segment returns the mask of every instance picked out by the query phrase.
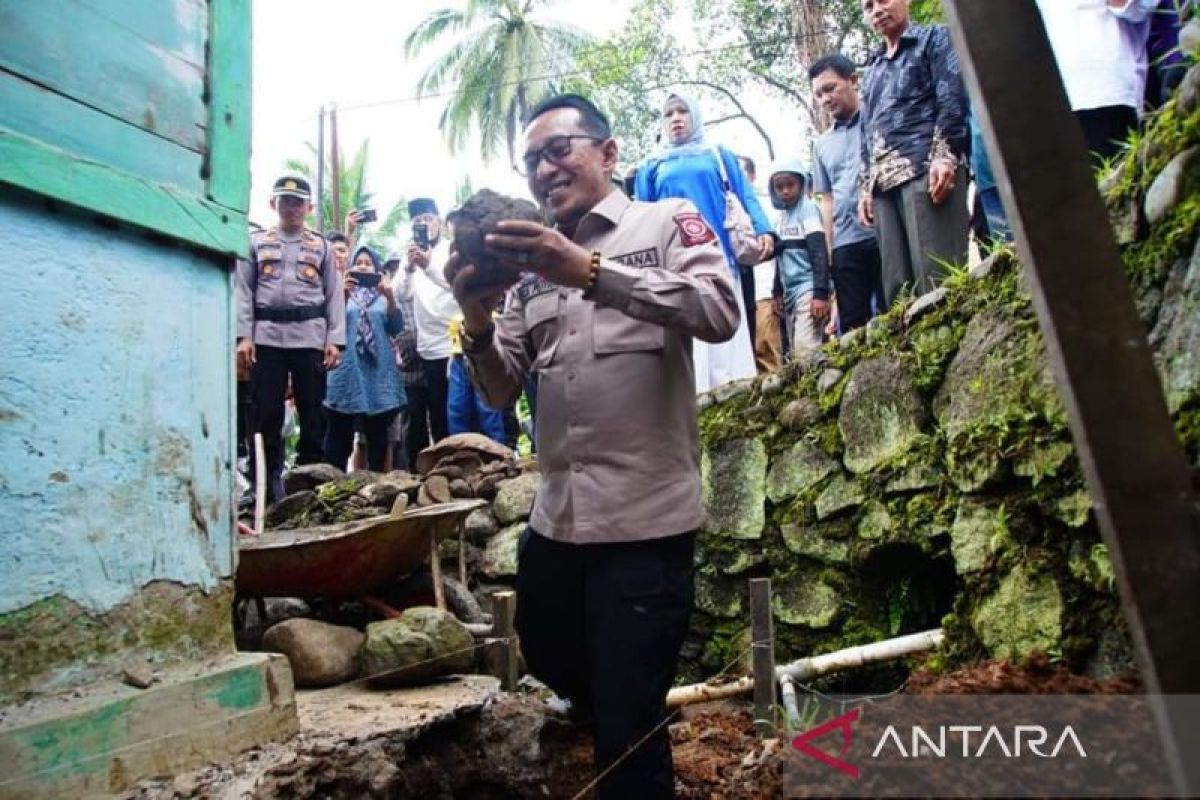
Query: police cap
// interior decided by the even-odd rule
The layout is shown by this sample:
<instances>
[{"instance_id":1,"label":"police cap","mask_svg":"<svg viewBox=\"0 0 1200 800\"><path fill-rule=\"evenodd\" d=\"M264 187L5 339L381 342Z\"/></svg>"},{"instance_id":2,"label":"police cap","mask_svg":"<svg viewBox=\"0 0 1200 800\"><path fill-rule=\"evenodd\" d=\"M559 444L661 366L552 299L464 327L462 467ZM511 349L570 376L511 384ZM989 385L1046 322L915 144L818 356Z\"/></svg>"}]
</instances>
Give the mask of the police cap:
<instances>
[{"instance_id":1,"label":"police cap","mask_svg":"<svg viewBox=\"0 0 1200 800\"><path fill-rule=\"evenodd\" d=\"M309 181L304 176L292 173L281 176L273 184L272 197L287 196L296 197L306 201L311 200L312 195Z\"/></svg>"}]
</instances>

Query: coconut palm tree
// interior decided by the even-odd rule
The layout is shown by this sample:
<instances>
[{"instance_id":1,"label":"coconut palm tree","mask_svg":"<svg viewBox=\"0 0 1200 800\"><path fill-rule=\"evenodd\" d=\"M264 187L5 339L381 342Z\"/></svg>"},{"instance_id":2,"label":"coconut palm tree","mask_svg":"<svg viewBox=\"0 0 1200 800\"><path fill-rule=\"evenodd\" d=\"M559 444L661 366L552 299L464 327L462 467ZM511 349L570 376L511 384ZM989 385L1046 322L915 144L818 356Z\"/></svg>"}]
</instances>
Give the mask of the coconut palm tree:
<instances>
[{"instance_id":1,"label":"coconut palm tree","mask_svg":"<svg viewBox=\"0 0 1200 800\"><path fill-rule=\"evenodd\" d=\"M421 95L447 93L449 98L438 124L453 153L462 151L473 132L477 132L483 158L491 158L504 144L511 163L515 163L515 143L523 115L540 100L556 92L562 76L571 70L577 50L592 40L588 33L564 23L546 19L540 12L555 0L459 0L460 7L435 10L405 38L405 55L410 59L437 42L445 47L421 77L416 88Z\"/></svg>"}]
</instances>

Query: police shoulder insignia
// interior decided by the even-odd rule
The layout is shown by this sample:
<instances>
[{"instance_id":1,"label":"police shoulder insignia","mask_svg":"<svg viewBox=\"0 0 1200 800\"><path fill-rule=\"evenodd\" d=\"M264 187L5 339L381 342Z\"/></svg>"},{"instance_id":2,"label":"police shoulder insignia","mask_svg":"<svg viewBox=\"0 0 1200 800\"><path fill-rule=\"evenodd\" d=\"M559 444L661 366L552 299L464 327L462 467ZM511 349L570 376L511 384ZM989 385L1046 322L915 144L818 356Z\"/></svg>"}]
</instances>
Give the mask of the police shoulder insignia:
<instances>
[{"instance_id":1,"label":"police shoulder insignia","mask_svg":"<svg viewBox=\"0 0 1200 800\"><path fill-rule=\"evenodd\" d=\"M693 212L676 214L673 218L680 234L680 240L684 247L688 247L710 243L716 240L716 235L712 229L699 213Z\"/></svg>"}]
</instances>

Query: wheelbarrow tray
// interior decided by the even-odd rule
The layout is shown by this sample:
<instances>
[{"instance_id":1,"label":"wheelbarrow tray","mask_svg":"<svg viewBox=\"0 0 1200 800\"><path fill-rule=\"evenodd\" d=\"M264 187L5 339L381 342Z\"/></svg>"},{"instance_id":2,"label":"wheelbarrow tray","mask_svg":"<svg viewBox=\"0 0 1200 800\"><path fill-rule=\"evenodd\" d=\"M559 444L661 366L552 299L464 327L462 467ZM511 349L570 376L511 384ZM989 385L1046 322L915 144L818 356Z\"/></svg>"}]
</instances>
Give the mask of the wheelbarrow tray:
<instances>
[{"instance_id":1,"label":"wheelbarrow tray","mask_svg":"<svg viewBox=\"0 0 1200 800\"><path fill-rule=\"evenodd\" d=\"M247 597L306 597L353 598L368 594L416 570L430 558L431 536L438 542L453 535L468 514L487 504L482 500L470 499L410 509L398 517L386 515L349 523L283 531L269 531L257 537L239 538L239 557L235 582L237 594Z\"/></svg>"}]
</instances>

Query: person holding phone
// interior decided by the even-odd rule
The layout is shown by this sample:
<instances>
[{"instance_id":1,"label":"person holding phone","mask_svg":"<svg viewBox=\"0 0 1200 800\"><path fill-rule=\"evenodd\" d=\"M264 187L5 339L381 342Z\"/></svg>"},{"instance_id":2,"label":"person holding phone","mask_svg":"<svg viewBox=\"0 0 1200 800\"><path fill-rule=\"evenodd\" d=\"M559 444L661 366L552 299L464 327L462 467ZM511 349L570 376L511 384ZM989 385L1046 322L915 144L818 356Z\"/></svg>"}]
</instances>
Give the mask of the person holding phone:
<instances>
[{"instance_id":1,"label":"person holding phone","mask_svg":"<svg viewBox=\"0 0 1200 800\"><path fill-rule=\"evenodd\" d=\"M448 237L442 237L443 225L436 202L430 198L415 198L407 204L412 224L412 239L407 249L403 283L406 299L412 302L418 353L424 378L424 389L411 393L409 410L409 427L406 433L406 447L409 464L415 464L417 454L427 446L449 435L447 407L449 358L451 354L450 322L460 312L452 290L442 273L449 254Z\"/></svg>"},{"instance_id":2,"label":"person holding phone","mask_svg":"<svg viewBox=\"0 0 1200 800\"><path fill-rule=\"evenodd\" d=\"M404 329L404 318L390 284L383 279L379 256L367 246L359 246L355 252L345 278L347 344L342 364L329 373L324 408L327 424L324 444L325 460L341 469L345 467L353 449L356 424L360 425L365 436L368 469L384 472L389 444L389 429L394 418L407 402L405 392L390 340Z\"/></svg>"}]
</instances>

